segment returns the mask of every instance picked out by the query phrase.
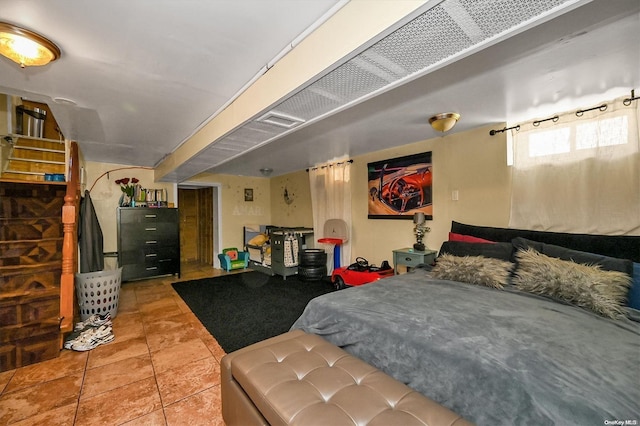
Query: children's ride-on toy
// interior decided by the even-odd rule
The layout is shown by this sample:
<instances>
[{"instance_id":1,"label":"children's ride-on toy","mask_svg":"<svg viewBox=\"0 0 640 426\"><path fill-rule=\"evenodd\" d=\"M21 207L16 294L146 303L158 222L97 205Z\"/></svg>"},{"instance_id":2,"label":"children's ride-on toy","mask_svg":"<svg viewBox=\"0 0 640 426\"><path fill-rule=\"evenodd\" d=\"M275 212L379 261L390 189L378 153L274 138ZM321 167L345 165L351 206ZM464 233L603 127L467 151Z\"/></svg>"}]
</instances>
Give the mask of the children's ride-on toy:
<instances>
[{"instance_id":1,"label":"children's ride-on toy","mask_svg":"<svg viewBox=\"0 0 640 426\"><path fill-rule=\"evenodd\" d=\"M342 267L334 270L332 274L331 280L336 290L340 290L350 286L358 286L369 283L394 275L394 271L387 261L383 261L382 265L378 267L369 264L367 260L361 257L357 257L356 262L346 267Z\"/></svg>"}]
</instances>

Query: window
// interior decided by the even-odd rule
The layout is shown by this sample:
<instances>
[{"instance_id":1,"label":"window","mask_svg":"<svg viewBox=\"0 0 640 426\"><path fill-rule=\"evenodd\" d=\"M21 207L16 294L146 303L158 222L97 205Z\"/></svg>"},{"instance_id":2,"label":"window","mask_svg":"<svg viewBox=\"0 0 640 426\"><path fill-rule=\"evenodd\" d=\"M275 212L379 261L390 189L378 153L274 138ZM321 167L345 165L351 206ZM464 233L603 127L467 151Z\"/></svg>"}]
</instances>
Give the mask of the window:
<instances>
[{"instance_id":1,"label":"window","mask_svg":"<svg viewBox=\"0 0 640 426\"><path fill-rule=\"evenodd\" d=\"M640 163L637 101L625 107L621 99L607 103L606 111L597 110L586 112L579 118L573 113L561 114L556 122L546 121L535 127L531 124L523 124L519 132L512 131L512 193L510 227L565 232L612 234L640 233Z\"/></svg>"}]
</instances>

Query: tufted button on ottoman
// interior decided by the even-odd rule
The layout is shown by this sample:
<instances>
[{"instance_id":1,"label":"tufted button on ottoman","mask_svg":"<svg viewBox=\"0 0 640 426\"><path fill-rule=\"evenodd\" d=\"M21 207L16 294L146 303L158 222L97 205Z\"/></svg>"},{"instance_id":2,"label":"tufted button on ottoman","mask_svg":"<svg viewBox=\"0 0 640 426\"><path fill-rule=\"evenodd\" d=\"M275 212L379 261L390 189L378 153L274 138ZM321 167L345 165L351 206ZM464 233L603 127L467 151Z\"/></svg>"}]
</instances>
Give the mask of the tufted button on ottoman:
<instances>
[{"instance_id":1,"label":"tufted button on ottoman","mask_svg":"<svg viewBox=\"0 0 640 426\"><path fill-rule=\"evenodd\" d=\"M225 356L221 362L223 418L228 425L266 424L275 425L404 425L454 425L459 426L471 424L456 414L318 336L295 330L245 348Z\"/></svg>"}]
</instances>

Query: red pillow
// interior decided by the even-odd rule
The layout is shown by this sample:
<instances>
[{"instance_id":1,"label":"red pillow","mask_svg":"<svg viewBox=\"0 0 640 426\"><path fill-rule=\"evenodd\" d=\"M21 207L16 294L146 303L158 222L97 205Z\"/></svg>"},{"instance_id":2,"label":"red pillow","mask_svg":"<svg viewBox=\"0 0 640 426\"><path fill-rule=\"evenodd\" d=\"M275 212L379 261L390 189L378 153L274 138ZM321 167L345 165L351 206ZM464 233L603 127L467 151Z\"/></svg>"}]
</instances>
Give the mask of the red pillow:
<instances>
[{"instance_id":1,"label":"red pillow","mask_svg":"<svg viewBox=\"0 0 640 426\"><path fill-rule=\"evenodd\" d=\"M472 236L454 233L453 232L449 232L449 241L456 241L472 243L494 243L496 242L492 241Z\"/></svg>"},{"instance_id":2,"label":"red pillow","mask_svg":"<svg viewBox=\"0 0 640 426\"><path fill-rule=\"evenodd\" d=\"M228 250L225 254L228 256L231 261L239 259L238 258L238 251L236 250Z\"/></svg>"}]
</instances>

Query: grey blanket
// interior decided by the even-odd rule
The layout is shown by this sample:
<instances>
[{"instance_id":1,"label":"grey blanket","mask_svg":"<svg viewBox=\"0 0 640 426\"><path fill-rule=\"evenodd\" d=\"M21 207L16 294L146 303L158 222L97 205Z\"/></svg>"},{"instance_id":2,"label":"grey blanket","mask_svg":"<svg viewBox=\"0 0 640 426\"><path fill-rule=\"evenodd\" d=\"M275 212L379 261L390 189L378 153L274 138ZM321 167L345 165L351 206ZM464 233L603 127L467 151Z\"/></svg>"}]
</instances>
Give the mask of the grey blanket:
<instances>
[{"instance_id":1,"label":"grey blanket","mask_svg":"<svg viewBox=\"0 0 640 426\"><path fill-rule=\"evenodd\" d=\"M479 425L603 425L615 420L640 420L640 324L624 319L616 321L600 317L585 310L514 290L498 290L461 283L431 279L428 273L419 270L414 273L389 278L370 284L324 295L311 301L293 327L319 335Z\"/></svg>"}]
</instances>

